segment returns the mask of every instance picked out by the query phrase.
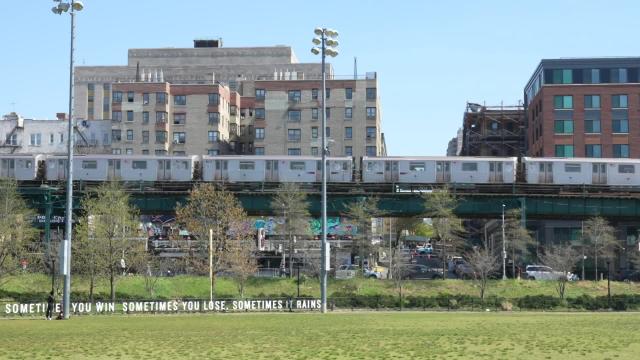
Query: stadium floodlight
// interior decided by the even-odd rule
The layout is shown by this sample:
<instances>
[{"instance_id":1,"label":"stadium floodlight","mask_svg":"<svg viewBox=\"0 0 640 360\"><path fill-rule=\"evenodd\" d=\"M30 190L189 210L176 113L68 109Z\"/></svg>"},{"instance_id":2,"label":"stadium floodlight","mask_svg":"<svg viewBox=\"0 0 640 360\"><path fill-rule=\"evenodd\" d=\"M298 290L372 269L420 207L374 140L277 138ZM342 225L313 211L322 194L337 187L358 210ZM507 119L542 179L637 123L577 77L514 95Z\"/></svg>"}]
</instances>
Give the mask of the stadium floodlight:
<instances>
[{"instance_id":1,"label":"stadium floodlight","mask_svg":"<svg viewBox=\"0 0 640 360\"><path fill-rule=\"evenodd\" d=\"M319 36L323 34L323 29L319 27L317 27L314 29L314 33Z\"/></svg>"},{"instance_id":2,"label":"stadium floodlight","mask_svg":"<svg viewBox=\"0 0 640 360\"><path fill-rule=\"evenodd\" d=\"M332 39L328 39L327 42L327 46L333 47L337 47L339 44L340 43L336 40Z\"/></svg>"},{"instance_id":3,"label":"stadium floodlight","mask_svg":"<svg viewBox=\"0 0 640 360\"><path fill-rule=\"evenodd\" d=\"M316 47L315 47L311 49L311 51L314 55L318 55L320 53L320 49Z\"/></svg>"},{"instance_id":4,"label":"stadium floodlight","mask_svg":"<svg viewBox=\"0 0 640 360\"><path fill-rule=\"evenodd\" d=\"M321 43L321 39L317 37L315 37L314 39L313 37L312 43L316 45L320 45Z\"/></svg>"}]
</instances>

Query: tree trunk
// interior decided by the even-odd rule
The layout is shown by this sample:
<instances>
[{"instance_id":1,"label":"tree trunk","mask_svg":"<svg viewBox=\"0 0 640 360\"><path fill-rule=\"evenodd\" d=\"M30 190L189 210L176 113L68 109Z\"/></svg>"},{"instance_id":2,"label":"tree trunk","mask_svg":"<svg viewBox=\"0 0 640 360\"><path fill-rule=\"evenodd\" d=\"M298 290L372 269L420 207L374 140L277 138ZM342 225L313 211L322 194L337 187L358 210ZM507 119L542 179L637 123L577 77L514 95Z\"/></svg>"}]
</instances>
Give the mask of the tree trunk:
<instances>
[{"instance_id":1,"label":"tree trunk","mask_svg":"<svg viewBox=\"0 0 640 360\"><path fill-rule=\"evenodd\" d=\"M515 247L512 246L512 278L514 279L516 278L515 263Z\"/></svg>"},{"instance_id":2,"label":"tree trunk","mask_svg":"<svg viewBox=\"0 0 640 360\"><path fill-rule=\"evenodd\" d=\"M89 295L89 299L92 304L94 301L94 277L95 275L93 271L90 274L90 282Z\"/></svg>"},{"instance_id":3,"label":"tree trunk","mask_svg":"<svg viewBox=\"0 0 640 360\"><path fill-rule=\"evenodd\" d=\"M595 269L595 281L598 281L598 255L597 250L596 248L595 255L595 263L594 261Z\"/></svg>"},{"instance_id":4,"label":"tree trunk","mask_svg":"<svg viewBox=\"0 0 640 360\"><path fill-rule=\"evenodd\" d=\"M289 278L292 278L293 274L293 251L294 247L293 240L291 236L291 233L289 233L289 260L288 258L289 264Z\"/></svg>"},{"instance_id":5,"label":"tree trunk","mask_svg":"<svg viewBox=\"0 0 640 360\"><path fill-rule=\"evenodd\" d=\"M115 302L115 278L113 266L112 266L110 270L110 294L112 302Z\"/></svg>"},{"instance_id":6,"label":"tree trunk","mask_svg":"<svg viewBox=\"0 0 640 360\"><path fill-rule=\"evenodd\" d=\"M446 251L445 240L443 239L441 240L442 244L442 250L441 250L443 269L443 280L445 280L448 276L448 270L446 262Z\"/></svg>"}]
</instances>

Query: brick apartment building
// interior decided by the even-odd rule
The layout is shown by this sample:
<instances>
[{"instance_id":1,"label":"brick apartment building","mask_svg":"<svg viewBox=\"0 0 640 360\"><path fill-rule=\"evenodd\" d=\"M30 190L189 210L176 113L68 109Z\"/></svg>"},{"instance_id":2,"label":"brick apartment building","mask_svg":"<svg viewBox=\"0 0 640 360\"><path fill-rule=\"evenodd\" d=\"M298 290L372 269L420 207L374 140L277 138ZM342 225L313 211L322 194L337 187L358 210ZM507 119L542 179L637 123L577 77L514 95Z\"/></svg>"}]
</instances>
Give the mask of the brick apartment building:
<instances>
[{"instance_id":1,"label":"brick apartment building","mask_svg":"<svg viewBox=\"0 0 640 360\"><path fill-rule=\"evenodd\" d=\"M528 156L566 157L640 158L640 58L581 58L579 59L548 59L542 60L527 84L524 93L527 118L527 152Z\"/></svg>"}]
</instances>

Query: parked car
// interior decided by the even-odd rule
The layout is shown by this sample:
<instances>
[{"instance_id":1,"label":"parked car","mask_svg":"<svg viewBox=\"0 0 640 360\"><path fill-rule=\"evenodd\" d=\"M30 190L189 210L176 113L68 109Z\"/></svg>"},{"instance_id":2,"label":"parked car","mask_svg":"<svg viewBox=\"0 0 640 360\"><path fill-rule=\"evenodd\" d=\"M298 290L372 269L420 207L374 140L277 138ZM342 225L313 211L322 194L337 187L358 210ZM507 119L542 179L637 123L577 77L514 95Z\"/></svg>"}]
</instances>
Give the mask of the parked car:
<instances>
[{"instance_id":1,"label":"parked car","mask_svg":"<svg viewBox=\"0 0 640 360\"><path fill-rule=\"evenodd\" d=\"M347 279L355 277L360 269L359 265L352 264L350 265L341 265L336 271L336 279ZM363 277L368 278L383 279L383 274L382 269L377 267L373 269L366 267L362 270Z\"/></svg>"},{"instance_id":2,"label":"parked car","mask_svg":"<svg viewBox=\"0 0 640 360\"><path fill-rule=\"evenodd\" d=\"M565 274L562 272L553 270L551 267L542 265L527 265L526 269L526 273L527 279L534 280L557 280ZM578 280L578 276L572 273L567 273L567 280L572 281Z\"/></svg>"},{"instance_id":3,"label":"parked car","mask_svg":"<svg viewBox=\"0 0 640 360\"><path fill-rule=\"evenodd\" d=\"M475 273L471 266L465 261L463 260L461 261L457 261L457 263L454 270L454 274L460 279L471 279L475 278Z\"/></svg>"},{"instance_id":4,"label":"parked car","mask_svg":"<svg viewBox=\"0 0 640 360\"><path fill-rule=\"evenodd\" d=\"M436 268L432 268L424 265L412 264L407 264L403 269L403 278L408 279L441 279L444 277L442 269Z\"/></svg>"},{"instance_id":5,"label":"parked car","mask_svg":"<svg viewBox=\"0 0 640 360\"><path fill-rule=\"evenodd\" d=\"M640 281L640 270L623 270L617 274L616 275L614 279L617 281L636 282Z\"/></svg>"},{"instance_id":6,"label":"parked car","mask_svg":"<svg viewBox=\"0 0 640 360\"><path fill-rule=\"evenodd\" d=\"M433 248L431 244L428 244L420 248L419 246L416 250L416 251L418 255L428 255L433 253Z\"/></svg>"}]
</instances>

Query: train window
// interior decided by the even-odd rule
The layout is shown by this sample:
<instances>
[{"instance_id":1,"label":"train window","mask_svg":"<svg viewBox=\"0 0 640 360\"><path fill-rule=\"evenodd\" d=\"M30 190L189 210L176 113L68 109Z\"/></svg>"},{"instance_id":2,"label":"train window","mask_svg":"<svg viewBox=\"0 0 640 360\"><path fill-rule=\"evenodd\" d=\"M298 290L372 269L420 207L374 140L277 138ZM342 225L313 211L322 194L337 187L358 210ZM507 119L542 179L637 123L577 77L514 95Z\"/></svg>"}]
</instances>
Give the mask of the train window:
<instances>
[{"instance_id":1,"label":"train window","mask_svg":"<svg viewBox=\"0 0 640 360\"><path fill-rule=\"evenodd\" d=\"M409 170L411 171L415 171L420 172L425 171L425 163L423 162L410 162L409 165Z\"/></svg>"},{"instance_id":2,"label":"train window","mask_svg":"<svg viewBox=\"0 0 640 360\"><path fill-rule=\"evenodd\" d=\"M462 171L477 171L477 163L465 162L466 163L462 163Z\"/></svg>"},{"instance_id":3,"label":"train window","mask_svg":"<svg viewBox=\"0 0 640 360\"><path fill-rule=\"evenodd\" d=\"M568 163L566 164L565 165L565 172L577 173L581 172L581 164L573 163Z\"/></svg>"},{"instance_id":4,"label":"train window","mask_svg":"<svg viewBox=\"0 0 640 360\"><path fill-rule=\"evenodd\" d=\"M32 162L31 160L27 160L25 164L25 168L30 169L32 166Z\"/></svg>"},{"instance_id":5,"label":"train window","mask_svg":"<svg viewBox=\"0 0 640 360\"><path fill-rule=\"evenodd\" d=\"M348 162L343 162L343 166L342 167L344 171L347 171L348 169Z\"/></svg>"},{"instance_id":6,"label":"train window","mask_svg":"<svg viewBox=\"0 0 640 360\"><path fill-rule=\"evenodd\" d=\"M82 168L85 169L97 169L97 161L93 160L83 160L82 163Z\"/></svg>"},{"instance_id":7,"label":"train window","mask_svg":"<svg viewBox=\"0 0 640 360\"><path fill-rule=\"evenodd\" d=\"M240 161L239 165L239 169L242 170L254 170L255 168L255 163L252 161Z\"/></svg>"},{"instance_id":8,"label":"train window","mask_svg":"<svg viewBox=\"0 0 640 360\"><path fill-rule=\"evenodd\" d=\"M635 166L633 165L626 164L624 165L618 165L618 172L622 174L631 174L635 173Z\"/></svg>"},{"instance_id":9,"label":"train window","mask_svg":"<svg viewBox=\"0 0 640 360\"><path fill-rule=\"evenodd\" d=\"M146 169L147 167L147 161L132 161L132 168L135 169Z\"/></svg>"},{"instance_id":10,"label":"train window","mask_svg":"<svg viewBox=\"0 0 640 360\"><path fill-rule=\"evenodd\" d=\"M305 170L305 164L304 162L300 162L294 161L290 163L290 170Z\"/></svg>"}]
</instances>

